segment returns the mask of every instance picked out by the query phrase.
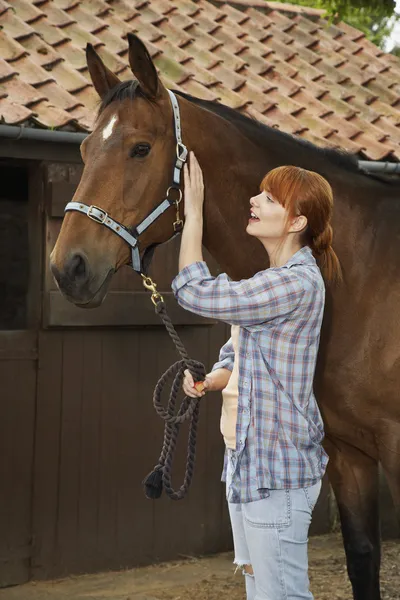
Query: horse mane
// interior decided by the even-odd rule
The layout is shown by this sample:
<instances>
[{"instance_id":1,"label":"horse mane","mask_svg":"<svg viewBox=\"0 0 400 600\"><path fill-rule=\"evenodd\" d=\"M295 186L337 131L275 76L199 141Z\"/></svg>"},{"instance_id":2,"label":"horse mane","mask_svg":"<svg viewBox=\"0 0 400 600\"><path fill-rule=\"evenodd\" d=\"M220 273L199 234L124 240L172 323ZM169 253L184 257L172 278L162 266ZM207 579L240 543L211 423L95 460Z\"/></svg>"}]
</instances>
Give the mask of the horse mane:
<instances>
[{"instance_id":1,"label":"horse mane","mask_svg":"<svg viewBox=\"0 0 400 600\"><path fill-rule=\"evenodd\" d=\"M171 90L176 94L184 98L195 105L214 113L234 124L246 135L259 145L265 147L269 145L274 147L278 144L287 146L288 153L293 148L306 151L311 169L316 162L321 160L353 174L363 175L372 180L376 180L382 183L400 185L400 179L387 177L383 175L371 174L359 168L357 158L346 151L326 147L322 148L308 141L268 126L221 103L198 98L181 91ZM126 99L133 100L137 97L146 97L137 80L129 80L121 82L109 91L102 99L98 109L97 118L113 102L121 102Z\"/></svg>"},{"instance_id":2,"label":"horse mane","mask_svg":"<svg viewBox=\"0 0 400 600\"><path fill-rule=\"evenodd\" d=\"M130 80L126 81L123 81L114 87L109 90L102 99L97 112L97 119L101 114L112 102L116 102L120 103L127 99L133 101L137 96L144 97L144 93L143 93L137 80Z\"/></svg>"}]
</instances>

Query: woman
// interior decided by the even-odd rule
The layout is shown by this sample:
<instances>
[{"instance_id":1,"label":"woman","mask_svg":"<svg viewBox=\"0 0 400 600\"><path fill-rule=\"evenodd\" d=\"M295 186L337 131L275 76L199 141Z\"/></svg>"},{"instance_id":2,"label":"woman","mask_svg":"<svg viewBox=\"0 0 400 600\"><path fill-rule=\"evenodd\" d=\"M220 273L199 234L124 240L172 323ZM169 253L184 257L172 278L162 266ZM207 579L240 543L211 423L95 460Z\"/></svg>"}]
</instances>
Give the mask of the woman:
<instances>
[{"instance_id":1,"label":"woman","mask_svg":"<svg viewBox=\"0 0 400 600\"><path fill-rule=\"evenodd\" d=\"M267 174L261 183L260 194L250 199L247 233L259 239L268 254L270 267L246 280L233 282L224 274L212 278L202 256L202 242L204 189L201 169L192 153L189 170L185 165L185 224L182 236L179 263L180 272L171 285L180 305L197 314L227 322L232 326L230 339L221 350L219 360L206 377L203 391L197 391L190 373L186 371L183 389L191 397L200 397L207 391L223 391L221 427L227 449L224 474L235 549L235 563L243 568L246 579L247 600L288 600L313 598L309 588L307 542L312 513L318 498L328 459L322 447L323 425L313 392L313 381L325 299L325 285L315 257L319 258L329 280L340 279L340 265L332 247L332 191L328 182L316 173L289 166L277 168Z\"/></svg>"}]
</instances>

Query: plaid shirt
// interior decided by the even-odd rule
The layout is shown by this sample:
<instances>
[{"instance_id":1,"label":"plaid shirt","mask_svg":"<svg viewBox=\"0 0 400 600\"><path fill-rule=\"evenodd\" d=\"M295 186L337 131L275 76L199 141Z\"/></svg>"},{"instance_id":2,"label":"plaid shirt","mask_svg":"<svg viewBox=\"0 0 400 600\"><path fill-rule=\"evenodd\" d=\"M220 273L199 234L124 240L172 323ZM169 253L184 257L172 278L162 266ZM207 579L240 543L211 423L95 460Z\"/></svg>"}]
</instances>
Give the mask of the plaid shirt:
<instances>
[{"instance_id":1,"label":"plaid shirt","mask_svg":"<svg viewBox=\"0 0 400 600\"><path fill-rule=\"evenodd\" d=\"M324 435L323 424L313 391L313 382L325 300L325 285L310 248L306 246L299 250L284 266L263 270L248 280L232 281L225 273L213 278L205 262L197 262L184 268L173 281L172 288L179 304L185 309L200 315L240 326L239 339L239 367L238 414L236 430L236 451L227 453L223 477L225 481L227 460L231 460L232 481L228 494L229 500L236 503L254 501L268 496L268 489L297 488L312 486L323 477L328 460L321 444ZM212 368L233 368L234 354L231 339L221 348L219 360Z\"/></svg>"}]
</instances>

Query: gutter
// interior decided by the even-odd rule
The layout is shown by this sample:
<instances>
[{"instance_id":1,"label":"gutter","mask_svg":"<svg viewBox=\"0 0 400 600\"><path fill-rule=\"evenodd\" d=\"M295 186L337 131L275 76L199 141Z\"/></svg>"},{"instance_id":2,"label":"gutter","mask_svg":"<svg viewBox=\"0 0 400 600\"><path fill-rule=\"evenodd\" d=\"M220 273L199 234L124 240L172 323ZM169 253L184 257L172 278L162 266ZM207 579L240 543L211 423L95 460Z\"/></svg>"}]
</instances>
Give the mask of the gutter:
<instances>
[{"instance_id":1,"label":"gutter","mask_svg":"<svg viewBox=\"0 0 400 600\"><path fill-rule=\"evenodd\" d=\"M0 139L1 137L18 141L22 139L37 141L52 142L72 144L81 144L84 139L88 136L88 133L84 133L60 131L18 126L0 125ZM373 173L400 174L400 162L359 161L358 162L359 168L364 171Z\"/></svg>"},{"instance_id":2,"label":"gutter","mask_svg":"<svg viewBox=\"0 0 400 600\"><path fill-rule=\"evenodd\" d=\"M75 144L81 144L83 140L87 137L88 133L82 133L43 129L19 126L0 125L0 137L16 140L26 139L27 140L64 143Z\"/></svg>"}]
</instances>

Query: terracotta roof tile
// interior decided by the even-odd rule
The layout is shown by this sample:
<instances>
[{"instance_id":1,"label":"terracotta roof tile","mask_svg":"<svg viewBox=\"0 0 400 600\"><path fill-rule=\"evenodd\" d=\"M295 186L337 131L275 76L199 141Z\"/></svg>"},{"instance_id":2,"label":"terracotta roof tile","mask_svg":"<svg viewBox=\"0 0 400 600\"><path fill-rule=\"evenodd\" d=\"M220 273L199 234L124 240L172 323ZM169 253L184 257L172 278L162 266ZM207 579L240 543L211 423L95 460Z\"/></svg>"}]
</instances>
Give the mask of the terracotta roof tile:
<instances>
[{"instance_id":1,"label":"terracotta roof tile","mask_svg":"<svg viewBox=\"0 0 400 600\"><path fill-rule=\"evenodd\" d=\"M32 61L46 69L59 62L63 60L62 59L54 48L37 35L33 35L20 41L20 42L24 49L29 55Z\"/></svg>"},{"instance_id":2,"label":"terracotta roof tile","mask_svg":"<svg viewBox=\"0 0 400 600\"><path fill-rule=\"evenodd\" d=\"M270 62L270 57L273 51L268 51L267 47L265 56L261 56L253 53L247 48L239 54L239 58L246 62L249 67L258 75L263 75L267 72L272 68L272 64ZM218 49L219 54L227 48L223 47Z\"/></svg>"},{"instance_id":3,"label":"terracotta roof tile","mask_svg":"<svg viewBox=\"0 0 400 600\"><path fill-rule=\"evenodd\" d=\"M38 86L38 91L54 105L64 110L69 111L74 108L80 105L79 101L76 97L69 93L60 86L54 81L50 81Z\"/></svg>"},{"instance_id":4,"label":"terracotta roof tile","mask_svg":"<svg viewBox=\"0 0 400 600\"><path fill-rule=\"evenodd\" d=\"M48 70L51 75L63 89L71 93L73 93L86 87L89 82L85 77L66 63L66 61L61 60L49 69Z\"/></svg>"},{"instance_id":5,"label":"terracotta roof tile","mask_svg":"<svg viewBox=\"0 0 400 600\"><path fill-rule=\"evenodd\" d=\"M3 12L0 16L0 27L4 29L10 37L18 41L20 39L24 37L35 33L31 26L26 23L20 18L19 18L14 10L10 9Z\"/></svg>"},{"instance_id":6,"label":"terracotta roof tile","mask_svg":"<svg viewBox=\"0 0 400 600\"><path fill-rule=\"evenodd\" d=\"M13 0L12 5L13 8L16 12L21 20L22 20L29 24L42 16L42 11L35 7L33 3L28 0ZM2 0L1 4L6 10L7 8L7 3ZM8 8L11 8L9 4ZM0 11L1 13L1 6Z\"/></svg>"},{"instance_id":7,"label":"terracotta roof tile","mask_svg":"<svg viewBox=\"0 0 400 600\"><path fill-rule=\"evenodd\" d=\"M353 139L355 143L360 145L361 150L373 160L382 160L386 158L389 158L391 154L394 154L395 146L390 144L381 143L365 133L362 133Z\"/></svg>"},{"instance_id":8,"label":"terracotta roof tile","mask_svg":"<svg viewBox=\"0 0 400 600\"><path fill-rule=\"evenodd\" d=\"M10 65L4 60L0 57L0 82L7 80L13 77L16 73L15 67Z\"/></svg>"},{"instance_id":9,"label":"terracotta roof tile","mask_svg":"<svg viewBox=\"0 0 400 600\"><path fill-rule=\"evenodd\" d=\"M99 106L99 98L97 94L94 90L92 86L88 86L83 88L78 91L74 92L74 96L77 100L79 102L83 105L90 111L97 110Z\"/></svg>"},{"instance_id":10,"label":"terracotta roof tile","mask_svg":"<svg viewBox=\"0 0 400 600\"><path fill-rule=\"evenodd\" d=\"M302 137L320 145L343 148L371 159L400 159L400 60L378 49L360 32L342 23L334 25L324 20L322 11L283 3L260 0L236 0L231 3L225 0L127 0L0 0L0 45L2 49L0 64L0 113L4 122L13 124L34 122L43 127L63 127L90 130L98 105L98 98L91 84L85 57L86 42L92 43L109 68L123 79L129 79L127 34L134 31L143 39L166 85L209 100L217 100L242 111L268 125Z\"/></svg>"},{"instance_id":11,"label":"terracotta roof tile","mask_svg":"<svg viewBox=\"0 0 400 600\"><path fill-rule=\"evenodd\" d=\"M274 124L274 126L288 133L295 134L299 134L304 131L308 130L307 126L302 125L299 121L288 112L284 110L285 107L281 104L279 105L277 104L268 110L265 114Z\"/></svg>"},{"instance_id":12,"label":"terracotta roof tile","mask_svg":"<svg viewBox=\"0 0 400 600\"><path fill-rule=\"evenodd\" d=\"M7 98L0 98L0 123L3 123L13 125L17 125L25 122L30 120L33 114L31 110L19 103L12 102Z\"/></svg>"},{"instance_id":13,"label":"terracotta roof tile","mask_svg":"<svg viewBox=\"0 0 400 600\"><path fill-rule=\"evenodd\" d=\"M6 96L11 102L18 103L27 107L41 100L46 100L46 95L32 86L24 82L16 76L15 76L10 79L2 82L0 82L0 94L6 94Z\"/></svg>"},{"instance_id":14,"label":"terracotta roof tile","mask_svg":"<svg viewBox=\"0 0 400 600\"><path fill-rule=\"evenodd\" d=\"M70 39L67 31L63 28L61 28L51 24L51 23L44 15L43 18L39 19L33 24L35 33L42 37L45 42L53 47L69 39Z\"/></svg>"},{"instance_id":15,"label":"terracotta roof tile","mask_svg":"<svg viewBox=\"0 0 400 600\"><path fill-rule=\"evenodd\" d=\"M134 7L132 3L127 0L109 0L107 3L118 17L124 21L128 21L134 17L132 16L139 14L137 10Z\"/></svg>"},{"instance_id":16,"label":"terracotta roof tile","mask_svg":"<svg viewBox=\"0 0 400 600\"><path fill-rule=\"evenodd\" d=\"M49 23L50 23L57 28L62 28L68 24L75 21L68 13L59 8L56 4L52 2L48 2L41 6L42 14L46 15Z\"/></svg>"},{"instance_id":17,"label":"terracotta roof tile","mask_svg":"<svg viewBox=\"0 0 400 600\"><path fill-rule=\"evenodd\" d=\"M91 111L82 105L78 105L78 106L68 111L68 112L74 120L79 122L82 127L88 131L90 131L93 127L95 118L95 114Z\"/></svg>"},{"instance_id":18,"label":"terracotta roof tile","mask_svg":"<svg viewBox=\"0 0 400 600\"><path fill-rule=\"evenodd\" d=\"M11 62L17 59L25 54L25 50L21 44L15 41L12 37L7 34L5 30L0 29L0 41L1 55L4 60Z\"/></svg>"},{"instance_id":19,"label":"terracotta roof tile","mask_svg":"<svg viewBox=\"0 0 400 600\"><path fill-rule=\"evenodd\" d=\"M327 138L324 141L327 145L334 148L339 149L347 148L349 152L359 153L364 151L365 149L359 144L350 140L340 133L335 131Z\"/></svg>"},{"instance_id":20,"label":"terracotta roof tile","mask_svg":"<svg viewBox=\"0 0 400 600\"><path fill-rule=\"evenodd\" d=\"M34 86L47 81L54 81L53 77L45 69L34 63L28 55L24 55L17 60L13 61L11 64L24 82Z\"/></svg>"},{"instance_id":21,"label":"terracotta roof tile","mask_svg":"<svg viewBox=\"0 0 400 600\"><path fill-rule=\"evenodd\" d=\"M34 107L35 116L32 119L40 125L46 127L51 127L60 128L69 125L77 125L77 123L71 115L65 111L47 102L41 102Z\"/></svg>"}]
</instances>

